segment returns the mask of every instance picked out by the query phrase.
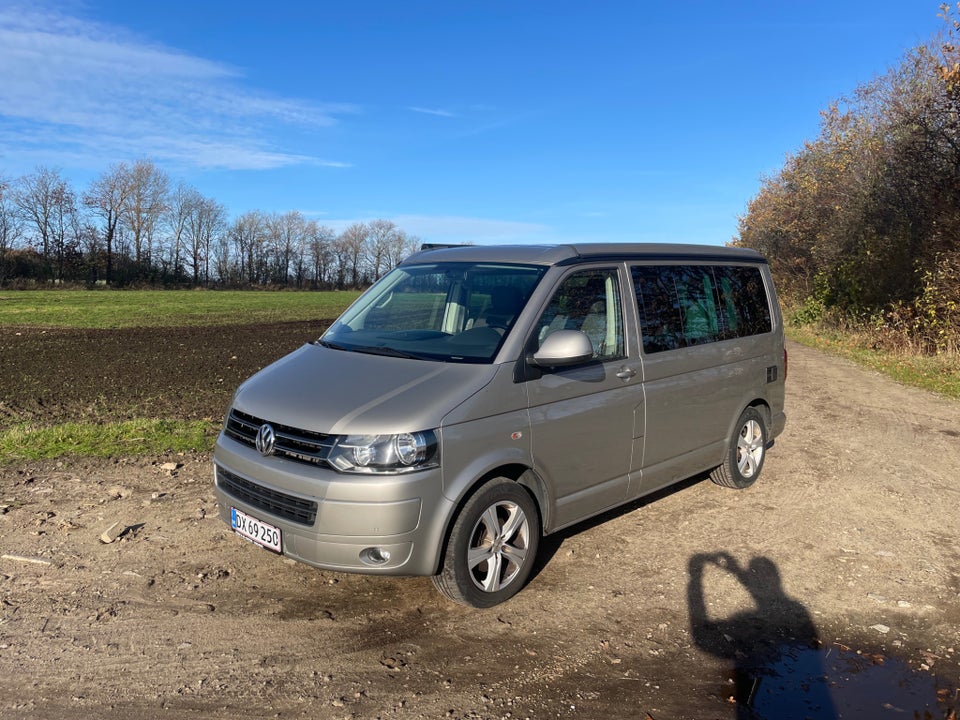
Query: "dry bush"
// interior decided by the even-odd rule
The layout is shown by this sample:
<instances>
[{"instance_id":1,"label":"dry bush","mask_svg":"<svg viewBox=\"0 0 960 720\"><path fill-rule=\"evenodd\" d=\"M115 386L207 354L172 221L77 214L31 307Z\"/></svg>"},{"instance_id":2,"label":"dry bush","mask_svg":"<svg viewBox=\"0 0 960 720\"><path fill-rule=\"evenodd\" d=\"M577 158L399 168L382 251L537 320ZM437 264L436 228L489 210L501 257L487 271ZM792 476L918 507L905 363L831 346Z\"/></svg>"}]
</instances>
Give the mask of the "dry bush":
<instances>
[{"instance_id":1,"label":"dry bush","mask_svg":"<svg viewBox=\"0 0 960 720\"><path fill-rule=\"evenodd\" d=\"M922 272L922 291L914 304L892 303L873 323L879 346L893 350L901 349L912 353L932 355L960 355L960 260L952 254L941 254L936 259L933 268Z\"/></svg>"}]
</instances>

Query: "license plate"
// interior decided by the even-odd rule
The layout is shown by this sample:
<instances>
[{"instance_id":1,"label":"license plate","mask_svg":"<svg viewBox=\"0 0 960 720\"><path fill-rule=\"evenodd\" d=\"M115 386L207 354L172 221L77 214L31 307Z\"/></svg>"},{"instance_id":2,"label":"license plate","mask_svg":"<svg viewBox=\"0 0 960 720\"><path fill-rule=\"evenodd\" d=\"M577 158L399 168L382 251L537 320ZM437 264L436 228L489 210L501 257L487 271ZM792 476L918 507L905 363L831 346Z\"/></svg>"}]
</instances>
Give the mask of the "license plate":
<instances>
[{"instance_id":1,"label":"license plate","mask_svg":"<svg viewBox=\"0 0 960 720\"><path fill-rule=\"evenodd\" d=\"M234 531L241 536L260 546L277 553L282 553L281 536L281 529L249 515L235 508L231 508L231 525Z\"/></svg>"}]
</instances>

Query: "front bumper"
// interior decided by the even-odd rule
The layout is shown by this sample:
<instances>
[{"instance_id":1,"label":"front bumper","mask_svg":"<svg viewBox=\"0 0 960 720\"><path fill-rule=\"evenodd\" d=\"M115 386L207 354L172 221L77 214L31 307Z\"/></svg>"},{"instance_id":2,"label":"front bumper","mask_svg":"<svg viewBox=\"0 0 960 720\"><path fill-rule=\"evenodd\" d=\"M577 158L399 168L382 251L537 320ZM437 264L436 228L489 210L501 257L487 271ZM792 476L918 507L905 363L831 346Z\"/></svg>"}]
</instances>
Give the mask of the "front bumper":
<instances>
[{"instance_id":1,"label":"front bumper","mask_svg":"<svg viewBox=\"0 0 960 720\"><path fill-rule=\"evenodd\" d=\"M282 549L285 556L319 568L350 572L396 575L433 575L437 570L447 518L453 511L453 504L442 494L442 477L440 468L399 475L365 475L341 474L329 469L271 456L267 457L220 434L214 453L214 480L220 518L229 525L232 507L277 527L282 531ZM375 565L369 558L372 547L389 553L389 561Z\"/></svg>"}]
</instances>

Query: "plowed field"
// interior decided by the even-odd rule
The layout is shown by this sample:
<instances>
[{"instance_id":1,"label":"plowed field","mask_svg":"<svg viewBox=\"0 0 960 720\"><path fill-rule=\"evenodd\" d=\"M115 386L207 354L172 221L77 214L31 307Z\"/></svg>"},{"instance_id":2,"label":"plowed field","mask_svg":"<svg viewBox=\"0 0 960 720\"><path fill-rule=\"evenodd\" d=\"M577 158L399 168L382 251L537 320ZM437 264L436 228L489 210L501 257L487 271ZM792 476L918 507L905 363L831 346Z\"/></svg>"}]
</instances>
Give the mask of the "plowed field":
<instances>
[{"instance_id":1,"label":"plowed field","mask_svg":"<svg viewBox=\"0 0 960 720\"><path fill-rule=\"evenodd\" d=\"M219 418L223 414L236 385L255 371L322 333L330 321L225 326L104 330L0 328L0 424L27 419L44 424L80 420L120 420L132 417Z\"/></svg>"}]
</instances>

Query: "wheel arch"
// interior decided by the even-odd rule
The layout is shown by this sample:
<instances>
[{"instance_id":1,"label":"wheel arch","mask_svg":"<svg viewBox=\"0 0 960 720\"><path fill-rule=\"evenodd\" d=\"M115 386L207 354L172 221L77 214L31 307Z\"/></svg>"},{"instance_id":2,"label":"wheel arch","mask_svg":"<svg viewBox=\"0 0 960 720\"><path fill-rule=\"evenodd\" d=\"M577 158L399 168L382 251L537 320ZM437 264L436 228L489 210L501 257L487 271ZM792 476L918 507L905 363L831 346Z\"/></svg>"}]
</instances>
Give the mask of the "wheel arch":
<instances>
[{"instance_id":1,"label":"wheel arch","mask_svg":"<svg viewBox=\"0 0 960 720\"><path fill-rule=\"evenodd\" d=\"M766 427L769 431L772 421L772 410L770 405L764 398L756 398L745 407L752 407L760 412L763 417Z\"/></svg>"},{"instance_id":2,"label":"wheel arch","mask_svg":"<svg viewBox=\"0 0 960 720\"><path fill-rule=\"evenodd\" d=\"M711 470L710 475L711 480L718 485L729 488L744 489L751 486L756 480L762 468L767 450L771 445L768 429L772 412L769 406L761 398L748 404L742 409L729 434L722 461ZM744 418L751 423L754 417L761 427L763 443L755 447L761 448L759 458L755 458L755 468L747 475L743 474L743 469L740 464L740 447L738 440L744 426ZM751 442L747 452L750 457L756 450Z\"/></svg>"},{"instance_id":3,"label":"wheel arch","mask_svg":"<svg viewBox=\"0 0 960 720\"><path fill-rule=\"evenodd\" d=\"M545 485L532 469L521 463L508 463L488 470L464 488L456 500L452 510L445 518L442 535L442 540L434 567L434 574L440 572L450 539L452 528L468 500L491 480L500 477L506 478L515 482L526 489L537 507L539 524L538 531L542 537L545 533L545 528L549 526L547 520L549 512L549 498Z\"/></svg>"},{"instance_id":4,"label":"wheel arch","mask_svg":"<svg viewBox=\"0 0 960 720\"><path fill-rule=\"evenodd\" d=\"M729 452L732 444L735 440L735 435L738 429L737 425L741 416L745 410L752 408L756 409L761 415L768 432L772 421L772 409L768 401L762 397L754 397L754 398L742 401L741 405L731 418L722 443L722 451L715 465L721 464Z\"/></svg>"},{"instance_id":5,"label":"wheel arch","mask_svg":"<svg viewBox=\"0 0 960 720\"><path fill-rule=\"evenodd\" d=\"M756 397L748 401L744 402L731 418L726 434L726 439L724 443L724 454L729 451L730 445L734 440L738 422L743 412L749 408L757 410L761 415L768 432L772 421L772 410L768 401L762 397Z\"/></svg>"}]
</instances>

